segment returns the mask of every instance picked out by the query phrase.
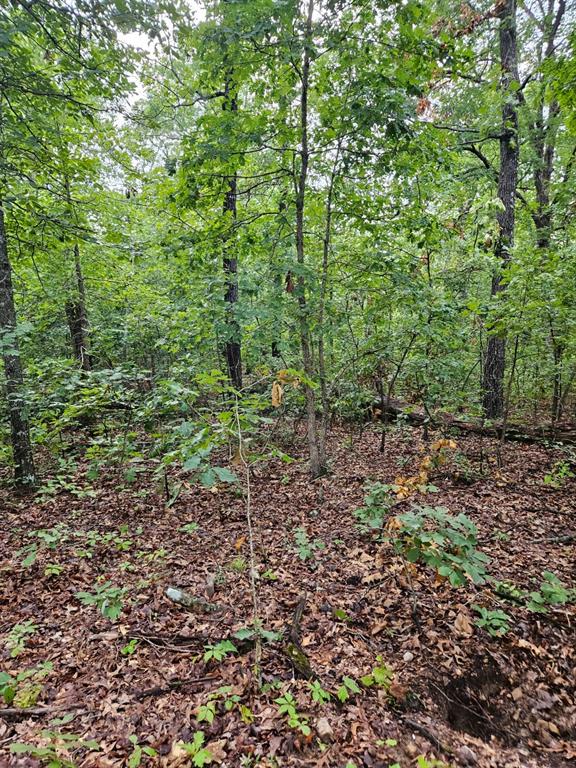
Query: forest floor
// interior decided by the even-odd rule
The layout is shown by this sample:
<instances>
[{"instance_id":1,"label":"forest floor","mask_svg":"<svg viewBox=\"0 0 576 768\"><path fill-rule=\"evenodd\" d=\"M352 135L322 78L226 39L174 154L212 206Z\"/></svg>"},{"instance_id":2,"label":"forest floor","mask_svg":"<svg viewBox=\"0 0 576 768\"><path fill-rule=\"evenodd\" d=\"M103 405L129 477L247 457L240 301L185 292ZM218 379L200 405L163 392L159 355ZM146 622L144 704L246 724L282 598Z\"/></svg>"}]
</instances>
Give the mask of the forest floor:
<instances>
[{"instance_id":1,"label":"forest floor","mask_svg":"<svg viewBox=\"0 0 576 768\"><path fill-rule=\"evenodd\" d=\"M420 430L392 429L384 456L379 453L379 433L371 428L360 437L336 428L329 437L332 475L310 482L303 459L287 465L278 460L255 466L251 484L260 610L264 628L278 633L290 626L298 600L307 595L301 622L301 643L320 686L298 677L276 637L263 644L260 686L254 676L254 651L232 635L253 622L245 500L233 485L207 489L185 486L171 507L143 473L128 487L111 473L94 483L95 497L79 498L65 490L43 502L32 502L2 490L0 498L0 685L11 687L15 700L0 711L0 765L157 766L213 765L362 767L458 766L543 768L569 766L576 757L576 606L560 604L541 614L499 597L486 585L455 588L422 565L407 565L390 543L360 532L353 511L362 505L367 480L392 483L397 475L417 471L425 451ZM490 557L489 573L528 592L539 588L545 571L553 571L567 586L576 586L575 479L560 478L555 487L543 480L561 453L534 445L506 444L501 469L495 463L496 444L484 438L458 437L459 464L449 461L430 476L439 492L420 494L403 502L394 512L407 511L413 503L445 506L452 514L465 513L478 527L479 548ZM119 618L113 622L75 596L105 582L124 590ZM501 638L475 625L477 604L511 615L510 630ZM188 611L165 597L167 586L179 587L220 607L216 612ZM24 565L28 552L17 552L35 541L39 544L35 563ZM311 689L327 691L331 701L314 702ZM37 746L19 754L8 751L14 742ZM349 681L347 701L336 698L345 678ZM17 637L13 627L28 621L30 632ZM359 679L375 669L380 685ZM235 654L217 643L227 639L237 644ZM278 698L291 702L294 710L282 712ZM50 534L30 537L31 530L52 529ZM303 442L288 452L303 456ZM111 591L104 609L116 605ZM301 525L308 537L295 539Z\"/></svg>"}]
</instances>

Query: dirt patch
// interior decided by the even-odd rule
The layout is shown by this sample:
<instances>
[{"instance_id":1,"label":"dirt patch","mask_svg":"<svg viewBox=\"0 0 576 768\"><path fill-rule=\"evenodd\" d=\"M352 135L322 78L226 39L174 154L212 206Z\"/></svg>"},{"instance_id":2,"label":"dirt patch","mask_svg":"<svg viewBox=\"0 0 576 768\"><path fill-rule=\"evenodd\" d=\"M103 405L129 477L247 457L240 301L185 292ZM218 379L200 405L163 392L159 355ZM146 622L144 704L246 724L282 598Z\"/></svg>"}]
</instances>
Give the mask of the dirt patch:
<instances>
[{"instance_id":1,"label":"dirt patch","mask_svg":"<svg viewBox=\"0 0 576 768\"><path fill-rule=\"evenodd\" d=\"M442 704L447 722L454 729L489 742L494 737L509 745L516 743L513 730L507 727L509 717L505 707L504 693L509 687L509 681L500 668L497 662L491 655L483 654L472 660L469 670L460 676L452 678L442 689L434 688L442 692Z\"/></svg>"}]
</instances>

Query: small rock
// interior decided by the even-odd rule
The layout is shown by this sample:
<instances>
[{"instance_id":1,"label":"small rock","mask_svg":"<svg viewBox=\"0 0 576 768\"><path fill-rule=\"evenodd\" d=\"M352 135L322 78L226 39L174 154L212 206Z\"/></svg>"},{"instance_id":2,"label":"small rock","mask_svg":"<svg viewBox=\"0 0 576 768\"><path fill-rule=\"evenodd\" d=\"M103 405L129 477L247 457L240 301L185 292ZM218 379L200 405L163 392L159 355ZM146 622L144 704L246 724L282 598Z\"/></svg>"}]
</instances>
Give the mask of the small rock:
<instances>
[{"instance_id":1,"label":"small rock","mask_svg":"<svg viewBox=\"0 0 576 768\"><path fill-rule=\"evenodd\" d=\"M463 745L457 750L456 755L458 760L462 765L471 766L476 764L478 760L477 756L471 748L466 745Z\"/></svg>"},{"instance_id":2,"label":"small rock","mask_svg":"<svg viewBox=\"0 0 576 768\"><path fill-rule=\"evenodd\" d=\"M406 651L403 656L403 660L408 663L409 662L410 662L414 659L414 655L412 652L408 651Z\"/></svg>"},{"instance_id":3,"label":"small rock","mask_svg":"<svg viewBox=\"0 0 576 768\"><path fill-rule=\"evenodd\" d=\"M321 740L326 740L331 741L334 735L333 729L328 721L325 717L322 717L317 720L316 725L316 730L318 735Z\"/></svg>"}]
</instances>

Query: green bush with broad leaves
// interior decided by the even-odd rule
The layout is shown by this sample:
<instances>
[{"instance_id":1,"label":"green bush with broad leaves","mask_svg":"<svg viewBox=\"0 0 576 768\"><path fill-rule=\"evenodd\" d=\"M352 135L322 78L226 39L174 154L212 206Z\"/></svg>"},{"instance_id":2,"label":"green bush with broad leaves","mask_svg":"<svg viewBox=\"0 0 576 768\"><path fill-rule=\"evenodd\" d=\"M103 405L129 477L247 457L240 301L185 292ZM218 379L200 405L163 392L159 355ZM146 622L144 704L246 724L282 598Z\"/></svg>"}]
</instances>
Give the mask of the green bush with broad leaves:
<instances>
[{"instance_id":1,"label":"green bush with broad leaves","mask_svg":"<svg viewBox=\"0 0 576 768\"><path fill-rule=\"evenodd\" d=\"M477 529L473 522L463 513L453 516L444 507L416 507L410 512L399 515L395 518L397 524L392 539L395 550L412 563L422 563L432 568L441 576L447 578L452 586L459 587L471 580L474 584L483 584L487 578L486 566L491 558L478 550Z\"/></svg>"}]
</instances>

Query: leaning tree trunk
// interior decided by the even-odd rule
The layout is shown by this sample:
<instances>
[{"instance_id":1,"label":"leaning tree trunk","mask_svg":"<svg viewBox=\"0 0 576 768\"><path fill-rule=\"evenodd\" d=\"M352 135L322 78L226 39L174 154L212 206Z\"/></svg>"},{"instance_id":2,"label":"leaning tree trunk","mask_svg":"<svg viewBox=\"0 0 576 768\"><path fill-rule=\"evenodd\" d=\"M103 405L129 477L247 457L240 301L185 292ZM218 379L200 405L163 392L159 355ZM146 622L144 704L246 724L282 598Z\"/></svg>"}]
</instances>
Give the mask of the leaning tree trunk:
<instances>
[{"instance_id":1,"label":"leaning tree trunk","mask_svg":"<svg viewBox=\"0 0 576 768\"><path fill-rule=\"evenodd\" d=\"M226 180L228 186L224 197L223 210L227 225L231 226L232 232L225 232L223 252L223 269L225 277L226 330L225 354L229 379L234 388L238 390L242 389L242 369L240 327L235 314L236 305L238 301L238 264L237 257L233 250L234 232L237 215L237 174L235 173ZM238 103L233 87L232 73L229 72L226 79L222 109L234 113L238 112Z\"/></svg>"},{"instance_id":2,"label":"leaning tree trunk","mask_svg":"<svg viewBox=\"0 0 576 768\"><path fill-rule=\"evenodd\" d=\"M498 181L498 196L504 208L498 214L498 234L495 251L497 265L492 281L491 294L494 299L503 291L502 274L510 262L514 241L515 219L515 203L519 156L518 133L517 87L519 82L517 56L516 11L516 0L502 0L500 7L499 47L500 51L502 111L502 125L500 139L500 163ZM485 418L494 419L502 416L504 405L504 383L506 336L501 330L490 334L485 355L483 375L483 406Z\"/></svg>"},{"instance_id":3,"label":"leaning tree trunk","mask_svg":"<svg viewBox=\"0 0 576 768\"><path fill-rule=\"evenodd\" d=\"M15 470L15 479L18 484L24 486L33 486L36 481L34 461L25 401L23 373L16 331L17 327L15 306L3 207L0 202L0 335L5 374L7 399L11 430L11 439Z\"/></svg>"},{"instance_id":4,"label":"leaning tree trunk","mask_svg":"<svg viewBox=\"0 0 576 768\"><path fill-rule=\"evenodd\" d=\"M296 184L296 251L299 270L297 281L297 293L299 308L299 328L304 370L309 380L313 379L315 374L313 358L312 336L310 330L309 315L304 274L305 255L304 232L305 197L310 154L308 142L308 96L310 76L310 47L312 43L312 23L314 0L309 0L304 41L304 46L301 79L300 114L300 170ZM326 460L324 436L318 426L316 411L316 392L309 383L305 383L305 388L307 415L307 434L310 463L310 473L314 478L326 473Z\"/></svg>"}]
</instances>

